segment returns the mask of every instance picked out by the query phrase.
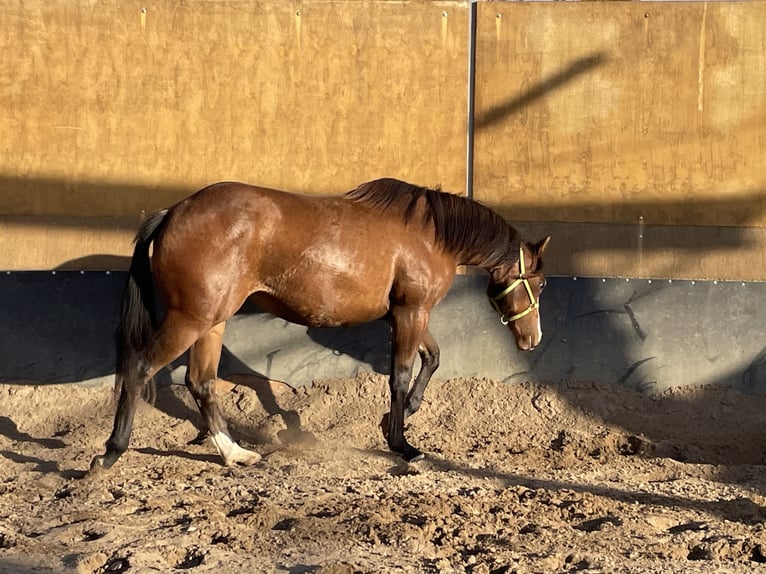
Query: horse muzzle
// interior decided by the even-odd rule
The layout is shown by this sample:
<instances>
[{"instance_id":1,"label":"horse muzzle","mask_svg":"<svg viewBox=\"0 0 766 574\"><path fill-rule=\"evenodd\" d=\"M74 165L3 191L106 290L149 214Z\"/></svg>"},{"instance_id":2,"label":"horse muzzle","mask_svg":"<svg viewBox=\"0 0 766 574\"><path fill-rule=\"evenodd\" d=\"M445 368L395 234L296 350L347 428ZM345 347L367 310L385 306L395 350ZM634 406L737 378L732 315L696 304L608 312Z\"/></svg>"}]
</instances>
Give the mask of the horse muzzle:
<instances>
[{"instance_id":1,"label":"horse muzzle","mask_svg":"<svg viewBox=\"0 0 766 574\"><path fill-rule=\"evenodd\" d=\"M537 337L531 335L527 336L516 336L516 344L518 349L522 351L531 351L535 349L540 343L542 337Z\"/></svg>"}]
</instances>

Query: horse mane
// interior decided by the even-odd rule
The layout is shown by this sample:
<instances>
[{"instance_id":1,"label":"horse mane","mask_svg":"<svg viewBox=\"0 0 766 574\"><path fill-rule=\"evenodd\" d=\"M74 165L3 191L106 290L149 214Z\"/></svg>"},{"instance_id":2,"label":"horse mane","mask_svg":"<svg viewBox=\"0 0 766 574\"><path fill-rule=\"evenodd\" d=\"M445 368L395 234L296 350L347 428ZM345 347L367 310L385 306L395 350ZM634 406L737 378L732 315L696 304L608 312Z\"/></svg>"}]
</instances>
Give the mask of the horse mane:
<instances>
[{"instance_id":1,"label":"horse mane","mask_svg":"<svg viewBox=\"0 0 766 574\"><path fill-rule=\"evenodd\" d=\"M383 212L399 210L404 224L410 224L414 218L419 204L423 199L423 218L421 223L424 227L433 226L436 241L446 250L459 254L482 258L481 265L489 268L508 262L515 262L518 258L518 233L502 217L489 208L472 199L447 193L438 188L430 189L391 178L383 178L362 184L344 196L350 200L368 205Z\"/></svg>"}]
</instances>

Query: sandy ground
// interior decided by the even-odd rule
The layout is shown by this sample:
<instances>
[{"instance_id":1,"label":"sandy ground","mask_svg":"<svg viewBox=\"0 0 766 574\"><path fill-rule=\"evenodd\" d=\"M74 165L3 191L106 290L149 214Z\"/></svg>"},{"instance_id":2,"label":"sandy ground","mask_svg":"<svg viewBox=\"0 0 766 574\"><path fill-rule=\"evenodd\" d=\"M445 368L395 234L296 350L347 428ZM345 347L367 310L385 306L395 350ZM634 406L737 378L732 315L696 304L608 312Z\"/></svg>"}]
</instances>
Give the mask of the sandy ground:
<instances>
[{"instance_id":1,"label":"sandy ground","mask_svg":"<svg viewBox=\"0 0 766 574\"><path fill-rule=\"evenodd\" d=\"M378 425L387 407L387 382L382 375L366 375L350 380L324 381L296 391L282 385L241 384L221 397L235 437L265 455L261 463L251 468L223 468L209 440L190 446L200 419L185 387L162 388L156 406L141 405L130 449L111 471L92 475L85 472L111 430L110 389L103 387L0 385L0 572L112 573L121 572L272 572L342 574L357 572L466 572L499 574L515 572L744 572L766 570L766 474L764 468L766 397L745 396L729 389L702 388L646 397L625 389L582 382L505 385L486 380L433 381L421 411L410 420L408 438L430 454L425 460L408 466L388 452Z\"/></svg>"}]
</instances>

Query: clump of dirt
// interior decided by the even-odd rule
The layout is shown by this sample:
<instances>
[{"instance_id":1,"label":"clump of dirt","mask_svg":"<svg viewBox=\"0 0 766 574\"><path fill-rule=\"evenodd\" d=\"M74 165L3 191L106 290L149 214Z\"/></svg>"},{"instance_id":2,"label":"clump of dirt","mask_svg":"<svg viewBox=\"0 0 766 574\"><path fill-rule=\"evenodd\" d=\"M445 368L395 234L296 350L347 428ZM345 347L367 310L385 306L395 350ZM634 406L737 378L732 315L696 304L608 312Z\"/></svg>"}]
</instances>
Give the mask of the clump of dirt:
<instances>
[{"instance_id":1,"label":"clump of dirt","mask_svg":"<svg viewBox=\"0 0 766 574\"><path fill-rule=\"evenodd\" d=\"M387 380L377 375L321 382L296 390L283 385L238 385L220 397L235 438L265 457L251 468L224 468L209 441L193 444L200 418L186 388L174 386L161 389L156 406L142 405L137 415L131 447L110 472L86 473L92 456L101 453L112 424L111 389L103 387L0 385L0 572L244 572L470 572L491 574L534 572L740 572L766 566L763 449L766 398L742 395L729 388L676 389L658 396L643 396L624 388L582 382L505 384L477 379L432 382L421 410L408 421L407 438L429 454L424 461L409 466L388 451L379 426L388 406Z\"/></svg>"}]
</instances>

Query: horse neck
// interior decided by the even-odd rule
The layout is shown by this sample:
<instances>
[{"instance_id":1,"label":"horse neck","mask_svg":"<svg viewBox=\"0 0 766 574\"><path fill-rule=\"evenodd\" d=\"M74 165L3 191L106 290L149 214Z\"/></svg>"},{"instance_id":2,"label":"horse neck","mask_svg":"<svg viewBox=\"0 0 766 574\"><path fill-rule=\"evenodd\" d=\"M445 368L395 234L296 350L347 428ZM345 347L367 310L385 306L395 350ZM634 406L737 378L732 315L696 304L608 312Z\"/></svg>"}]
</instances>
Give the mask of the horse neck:
<instances>
[{"instance_id":1,"label":"horse neck","mask_svg":"<svg viewBox=\"0 0 766 574\"><path fill-rule=\"evenodd\" d=\"M488 271L517 258L519 243L515 230L506 224L506 228L502 230L489 241L479 233L475 241L466 244L456 255L459 265L475 266Z\"/></svg>"}]
</instances>

